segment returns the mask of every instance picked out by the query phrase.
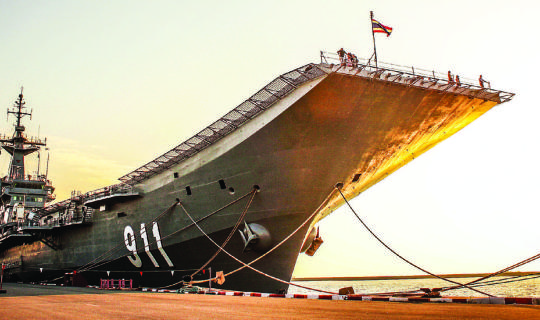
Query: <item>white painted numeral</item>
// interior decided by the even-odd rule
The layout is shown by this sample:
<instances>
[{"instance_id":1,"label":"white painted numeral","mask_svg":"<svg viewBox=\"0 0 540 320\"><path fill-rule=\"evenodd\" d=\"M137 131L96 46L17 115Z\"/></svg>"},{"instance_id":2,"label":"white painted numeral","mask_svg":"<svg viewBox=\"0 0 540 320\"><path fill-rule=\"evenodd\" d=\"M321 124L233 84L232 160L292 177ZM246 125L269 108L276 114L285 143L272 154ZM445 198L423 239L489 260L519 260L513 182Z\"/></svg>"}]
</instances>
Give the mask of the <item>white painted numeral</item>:
<instances>
[{"instance_id":1,"label":"white painted numeral","mask_svg":"<svg viewBox=\"0 0 540 320\"><path fill-rule=\"evenodd\" d=\"M157 243L158 249L163 257L166 261L169 267L173 267L174 266L172 262L166 253L162 246L161 239L157 222L153 222L153 234L155 238Z\"/></svg>"},{"instance_id":2,"label":"white painted numeral","mask_svg":"<svg viewBox=\"0 0 540 320\"><path fill-rule=\"evenodd\" d=\"M140 233L144 243L144 247L145 251L155 267L159 267L159 265L150 251L150 248L146 231L144 223L141 223L141 228Z\"/></svg>"},{"instance_id":3,"label":"white painted numeral","mask_svg":"<svg viewBox=\"0 0 540 320\"><path fill-rule=\"evenodd\" d=\"M138 268L142 267L142 261L138 255L136 246L135 235L132 227L128 225L124 230L124 236L126 248L132 253L132 256L128 256L128 258L133 265ZM174 266L172 262L163 248L161 241L161 235L160 237L159 227L157 222L153 222L152 232L157 244L158 249L161 254L167 263L170 268ZM144 243L144 249L150 259L155 267L158 269L159 265L150 250L150 246L146 229L145 224L141 222L141 227L140 234L142 239Z\"/></svg>"},{"instance_id":4,"label":"white painted numeral","mask_svg":"<svg viewBox=\"0 0 540 320\"><path fill-rule=\"evenodd\" d=\"M128 258L133 265L138 268L142 267L142 262L140 258L137 253L135 238L135 235L133 230L131 226L130 227L129 225L125 227L124 234L125 244L127 249L132 252L133 256L128 256Z\"/></svg>"}]
</instances>

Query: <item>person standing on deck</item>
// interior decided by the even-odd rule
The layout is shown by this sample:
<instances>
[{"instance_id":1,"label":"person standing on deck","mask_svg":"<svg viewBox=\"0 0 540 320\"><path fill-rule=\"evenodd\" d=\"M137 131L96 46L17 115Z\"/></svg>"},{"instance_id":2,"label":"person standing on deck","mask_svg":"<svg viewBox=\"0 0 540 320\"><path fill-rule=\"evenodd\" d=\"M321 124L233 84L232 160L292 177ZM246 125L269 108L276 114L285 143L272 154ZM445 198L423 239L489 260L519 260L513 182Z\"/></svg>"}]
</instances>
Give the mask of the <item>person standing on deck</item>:
<instances>
[{"instance_id":1,"label":"person standing on deck","mask_svg":"<svg viewBox=\"0 0 540 320\"><path fill-rule=\"evenodd\" d=\"M487 81L483 79L483 78L481 74L479 77L479 83L481 87L481 88L485 88L484 84L487 83L489 89L490 87L490 83Z\"/></svg>"},{"instance_id":2,"label":"person standing on deck","mask_svg":"<svg viewBox=\"0 0 540 320\"><path fill-rule=\"evenodd\" d=\"M341 49L337 51L341 65L344 66L345 62L345 55L346 53L344 49L342 47Z\"/></svg>"},{"instance_id":3,"label":"person standing on deck","mask_svg":"<svg viewBox=\"0 0 540 320\"><path fill-rule=\"evenodd\" d=\"M353 64L353 57L351 53L349 51L347 54L347 66L352 66Z\"/></svg>"},{"instance_id":4,"label":"person standing on deck","mask_svg":"<svg viewBox=\"0 0 540 320\"><path fill-rule=\"evenodd\" d=\"M353 60L353 67L356 67L354 68L358 67L358 61L359 63L358 57L354 54L352 54Z\"/></svg>"}]
</instances>

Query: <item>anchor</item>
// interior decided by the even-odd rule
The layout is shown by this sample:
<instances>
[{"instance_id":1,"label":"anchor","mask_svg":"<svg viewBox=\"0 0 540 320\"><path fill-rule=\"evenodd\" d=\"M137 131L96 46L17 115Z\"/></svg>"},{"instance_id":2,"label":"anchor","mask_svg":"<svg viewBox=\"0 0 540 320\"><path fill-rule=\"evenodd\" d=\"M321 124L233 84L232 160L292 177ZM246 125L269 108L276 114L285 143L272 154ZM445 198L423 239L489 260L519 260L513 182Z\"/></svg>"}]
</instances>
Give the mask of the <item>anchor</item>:
<instances>
[{"instance_id":1,"label":"anchor","mask_svg":"<svg viewBox=\"0 0 540 320\"><path fill-rule=\"evenodd\" d=\"M243 251L249 250L250 245L253 243L257 242L258 238L259 239L258 235L254 233L248 224L244 220L244 229L239 231L240 234L244 243L244 249Z\"/></svg>"},{"instance_id":2,"label":"anchor","mask_svg":"<svg viewBox=\"0 0 540 320\"><path fill-rule=\"evenodd\" d=\"M270 247L272 242L270 232L263 226L259 224L253 223L248 224L245 220L243 230L238 230L244 243L244 247L243 252L252 250L257 251L267 251Z\"/></svg>"}]
</instances>

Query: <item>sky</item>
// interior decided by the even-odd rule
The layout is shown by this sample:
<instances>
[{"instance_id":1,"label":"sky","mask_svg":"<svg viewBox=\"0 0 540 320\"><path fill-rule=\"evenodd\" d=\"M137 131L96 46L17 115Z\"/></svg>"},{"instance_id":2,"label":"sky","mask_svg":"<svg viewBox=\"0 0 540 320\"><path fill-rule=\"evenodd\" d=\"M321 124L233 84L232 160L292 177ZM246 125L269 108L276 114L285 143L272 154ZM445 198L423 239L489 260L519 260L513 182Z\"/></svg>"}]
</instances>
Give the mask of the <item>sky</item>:
<instances>
[{"instance_id":1,"label":"sky","mask_svg":"<svg viewBox=\"0 0 540 320\"><path fill-rule=\"evenodd\" d=\"M169 150L205 127L242 102L280 74L310 62L318 62L320 50L334 52L341 47L367 59L373 51L369 12L373 10L378 21L395 28L391 36L377 35L377 50L380 61L444 72L449 70L463 78L476 79L480 73L494 88L517 93L513 101L498 106L470 125L351 201L351 205L379 236L402 255L434 273L493 272L539 253L539 211L536 199L540 192L538 162L538 107L535 84L540 64L537 58L539 46L535 32L536 8L527 1L331 1L88 1L0 1L0 108L12 107L22 85L28 107L33 109L32 121L25 120L28 135L47 137L50 154L49 177L56 187L59 200L66 198L72 190L88 191L118 182L118 178ZM347 207L343 207L320 223L321 234L325 242L314 257L299 256L294 276L357 276L418 274L422 273L395 258L368 234ZM12 134L12 118L5 122L5 114L0 116L0 132ZM540 262L536 261L517 270L540 270ZM1 173L7 170L6 152L1 155Z\"/></svg>"}]
</instances>

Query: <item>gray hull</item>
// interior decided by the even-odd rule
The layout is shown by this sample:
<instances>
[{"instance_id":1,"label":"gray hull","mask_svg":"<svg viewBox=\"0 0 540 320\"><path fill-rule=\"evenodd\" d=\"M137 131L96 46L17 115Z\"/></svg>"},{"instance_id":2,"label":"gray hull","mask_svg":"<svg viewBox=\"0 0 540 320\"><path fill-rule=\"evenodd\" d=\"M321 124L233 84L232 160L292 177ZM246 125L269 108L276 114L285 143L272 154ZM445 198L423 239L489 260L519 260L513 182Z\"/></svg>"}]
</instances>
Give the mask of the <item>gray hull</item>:
<instances>
[{"instance_id":1,"label":"gray hull","mask_svg":"<svg viewBox=\"0 0 540 320\"><path fill-rule=\"evenodd\" d=\"M30 281L50 279L75 270L91 284L97 284L100 278L132 279L140 286L160 287L176 284L207 261L218 249L191 222L181 207L173 205L178 201L193 218L199 219L227 205L258 187L245 217L245 222L258 224L266 228L271 238L271 245L261 250L244 250L244 242L237 230L224 249L247 264L257 258L295 231L304 221L309 221L285 243L253 265L255 269L289 282L305 236L309 228L344 202L334 192L336 183L343 183L343 191L350 199L365 190L437 143L454 133L501 101L498 92L489 92L478 98L471 95L481 95L476 88L461 91L419 83L414 84L378 78L363 71L320 65L324 73L298 84L294 89L238 128L186 158L145 174L144 178L129 181L138 193L136 197L102 199L94 203L98 209L94 214L92 224L59 228L49 237L60 246L55 251L38 240L4 250L3 258L13 266L7 270L8 275ZM249 200L249 195L199 223L200 227L218 243L222 243L239 219ZM221 288L249 291L277 292L289 286L246 269L227 277ZM208 265L215 271L229 272L242 265L222 252ZM158 226L158 233L165 256L159 249L152 228L154 220ZM134 245L126 230L133 230L138 259L128 249ZM141 232L143 222L151 251L146 254L144 237ZM208 278L207 273L194 276L195 280Z\"/></svg>"}]
</instances>

